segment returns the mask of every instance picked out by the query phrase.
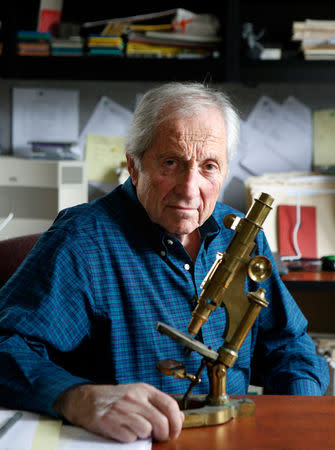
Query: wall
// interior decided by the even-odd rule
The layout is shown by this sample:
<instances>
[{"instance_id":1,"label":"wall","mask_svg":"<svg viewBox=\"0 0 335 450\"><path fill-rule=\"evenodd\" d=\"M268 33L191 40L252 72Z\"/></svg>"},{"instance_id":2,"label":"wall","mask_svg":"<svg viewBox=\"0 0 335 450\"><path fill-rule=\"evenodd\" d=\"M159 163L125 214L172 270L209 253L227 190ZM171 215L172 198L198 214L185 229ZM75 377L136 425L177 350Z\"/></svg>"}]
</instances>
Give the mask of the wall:
<instances>
[{"instance_id":1,"label":"wall","mask_svg":"<svg viewBox=\"0 0 335 450\"><path fill-rule=\"evenodd\" d=\"M133 110L136 102L136 96L159 83L145 82L127 82L79 81L27 80L0 80L0 146L3 153L10 153L11 131L11 87L35 87L48 88L77 89L80 93L80 130L84 127L100 97L105 95L128 109ZM283 83L279 84L263 83L256 86L250 86L239 84L223 84L217 85L228 93L237 107L244 120L261 95L266 95L279 102L283 101L288 96L293 95L312 109L327 108L335 107L335 84L302 83ZM241 210L245 210L245 203L242 184L230 183L232 173L221 196L222 200Z\"/></svg>"}]
</instances>

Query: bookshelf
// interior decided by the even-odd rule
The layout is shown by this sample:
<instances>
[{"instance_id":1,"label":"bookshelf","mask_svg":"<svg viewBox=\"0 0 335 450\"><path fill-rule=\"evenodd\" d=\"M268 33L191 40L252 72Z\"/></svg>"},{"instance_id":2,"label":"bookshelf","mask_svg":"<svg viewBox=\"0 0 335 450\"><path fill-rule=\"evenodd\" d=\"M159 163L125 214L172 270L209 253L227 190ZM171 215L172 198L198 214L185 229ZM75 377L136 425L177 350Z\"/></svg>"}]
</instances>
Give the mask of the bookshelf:
<instances>
[{"instance_id":1,"label":"bookshelf","mask_svg":"<svg viewBox=\"0 0 335 450\"><path fill-rule=\"evenodd\" d=\"M3 53L0 59L0 78L36 79L85 80L145 80L149 81L190 80L221 82L242 82L246 83L303 81L308 82L332 82L335 78L335 61L305 61L297 49L297 44L290 41L292 25L293 21L307 18L322 19L335 19L335 2L324 0L317 2L297 0L274 2L263 0L224 0L220 3L210 0L205 5L195 7L193 2L184 2L177 6L199 13L212 13L217 15L221 22L223 42L220 51L220 57L191 60L138 58L134 59L103 56L57 57L16 56L16 30L34 28L37 22L39 0L24 2L13 0L0 11L4 44ZM103 0L95 0L93 9L91 4L81 4L79 9L76 1L64 0L63 21L80 23L97 20L160 11L178 7L170 2L150 3L141 4L141 7L117 6ZM249 60L244 53L244 43L241 37L242 23L252 22L256 30L265 29L264 39L269 42L281 43L283 49L283 59L276 61Z\"/></svg>"}]
</instances>

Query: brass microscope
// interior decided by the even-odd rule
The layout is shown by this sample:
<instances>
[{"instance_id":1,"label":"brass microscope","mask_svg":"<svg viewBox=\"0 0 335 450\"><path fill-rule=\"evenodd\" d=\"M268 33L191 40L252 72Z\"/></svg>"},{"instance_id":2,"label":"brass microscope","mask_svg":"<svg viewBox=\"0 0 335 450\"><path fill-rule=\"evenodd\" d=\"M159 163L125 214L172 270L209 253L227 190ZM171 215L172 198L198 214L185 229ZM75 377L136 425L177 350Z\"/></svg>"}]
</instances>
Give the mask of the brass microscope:
<instances>
[{"instance_id":1,"label":"brass microscope","mask_svg":"<svg viewBox=\"0 0 335 450\"><path fill-rule=\"evenodd\" d=\"M222 424L235 417L250 416L254 414L255 405L250 399L230 399L226 392L226 382L227 370L233 366L238 356L239 350L262 308L268 306L265 289L259 288L254 292L245 293L245 280L248 275L253 281L260 282L264 281L272 274L272 266L270 260L263 256L251 256L255 246L255 239L270 211L274 199L264 192L254 202L245 216L241 218L231 214L226 215L224 219L224 226L235 231L233 236L224 253L218 252L214 263L201 284L201 294L197 301L197 305L192 314L192 318L188 326L189 335L159 321L155 328L161 333L166 335L185 346L187 351L196 351L203 357L200 366L195 375L188 374L184 365L178 361L167 359L157 362L157 368L161 373L179 378L186 378L190 380L190 384L184 396L175 396L185 415L184 428ZM216 351L208 347L198 340L190 335L197 336L204 323L218 306L225 307L226 317L226 327L223 335L225 343ZM208 394L191 395L194 386L201 381L200 374L207 367L210 386Z\"/></svg>"}]
</instances>

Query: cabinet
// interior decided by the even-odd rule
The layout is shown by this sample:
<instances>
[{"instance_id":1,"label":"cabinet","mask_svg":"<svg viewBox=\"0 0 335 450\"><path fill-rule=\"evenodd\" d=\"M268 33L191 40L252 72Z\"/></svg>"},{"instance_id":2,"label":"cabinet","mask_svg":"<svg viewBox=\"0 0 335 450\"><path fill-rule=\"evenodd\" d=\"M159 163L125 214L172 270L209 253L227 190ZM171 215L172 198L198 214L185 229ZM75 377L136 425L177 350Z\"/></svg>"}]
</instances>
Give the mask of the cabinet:
<instances>
[{"instance_id":1,"label":"cabinet","mask_svg":"<svg viewBox=\"0 0 335 450\"><path fill-rule=\"evenodd\" d=\"M334 318L335 308L334 298L335 282L335 272L289 272L288 274L282 275L282 279L296 301L298 305L304 314L308 321L308 331L312 333L318 333L335 334Z\"/></svg>"},{"instance_id":2,"label":"cabinet","mask_svg":"<svg viewBox=\"0 0 335 450\"><path fill-rule=\"evenodd\" d=\"M296 20L313 19L335 19L335 2L323 0L318 2L297 0L274 2L263 0L224 0L220 2L209 0L205 5L195 6L193 2L182 2L178 7L201 13L212 13L217 15L221 22L223 39L219 58L207 58L194 60L164 59L139 59L85 56L81 57L32 57L16 55L16 31L20 29L35 29L37 22L39 0L24 2L13 0L5 6L0 6L0 15L4 47L0 62L0 74L1 78L44 79L109 80L140 80L155 81L178 80L194 80L212 82L268 82L295 81L316 82L331 81L335 80L335 61L305 61L298 50L298 44L291 42L292 23ZM98 0L93 3L81 3L64 0L63 13L63 21L74 22L80 24L84 22L160 11L176 7L170 1L150 4L146 2L139 7L112 3L108 1ZM244 42L241 38L242 23L251 22L256 32L264 28L264 41L282 44L283 50L283 59L276 61L249 60L245 55Z\"/></svg>"}]
</instances>

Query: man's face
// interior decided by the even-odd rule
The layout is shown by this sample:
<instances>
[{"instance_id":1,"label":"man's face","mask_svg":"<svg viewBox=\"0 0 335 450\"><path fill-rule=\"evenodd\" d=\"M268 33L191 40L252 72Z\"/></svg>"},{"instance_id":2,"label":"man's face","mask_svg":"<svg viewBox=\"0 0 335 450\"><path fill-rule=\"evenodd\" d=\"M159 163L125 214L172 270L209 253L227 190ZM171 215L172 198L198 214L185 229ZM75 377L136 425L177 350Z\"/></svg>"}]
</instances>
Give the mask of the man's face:
<instances>
[{"instance_id":1,"label":"man's face","mask_svg":"<svg viewBox=\"0 0 335 450\"><path fill-rule=\"evenodd\" d=\"M140 172L135 168L128 157L128 167L133 183L136 187L138 199L145 209L153 222L160 225L171 235L182 239L203 224L212 213L227 172L226 135L226 127L223 119L217 110L211 108L187 119L183 118L167 121L159 127L154 144L151 148L146 151L142 159Z\"/></svg>"}]
</instances>

